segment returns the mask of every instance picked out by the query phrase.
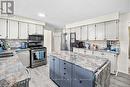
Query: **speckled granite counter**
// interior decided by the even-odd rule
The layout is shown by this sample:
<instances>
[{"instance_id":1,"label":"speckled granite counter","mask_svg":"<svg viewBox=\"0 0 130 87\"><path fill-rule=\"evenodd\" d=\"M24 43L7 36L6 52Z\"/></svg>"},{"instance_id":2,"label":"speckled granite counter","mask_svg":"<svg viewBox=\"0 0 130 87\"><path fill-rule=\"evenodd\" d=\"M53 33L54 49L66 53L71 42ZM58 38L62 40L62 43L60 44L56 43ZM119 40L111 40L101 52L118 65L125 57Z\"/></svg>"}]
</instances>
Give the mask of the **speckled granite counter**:
<instances>
[{"instance_id":1,"label":"speckled granite counter","mask_svg":"<svg viewBox=\"0 0 130 87\"><path fill-rule=\"evenodd\" d=\"M59 58L63 60L66 60L67 61L75 64L87 69L91 71L95 72L105 64L108 60L104 58L103 60L103 58L99 58L98 56L98 58L94 56L91 56L80 54L75 53L67 51L63 51L59 52L54 52L50 55L57 56L55 57Z\"/></svg>"},{"instance_id":2,"label":"speckled granite counter","mask_svg":"<svg viewBox=\"0 0 130 87\"><path fill-rule=\"evenodd\" d=\"M29 75L26 69L19 60L19 59L16 53L12 51L14 54L14 56L10 57L6 57L0 58L0 87L10 87L16 83L18 82L26 79L29 78Z\"/></svg>"}]
</instances>

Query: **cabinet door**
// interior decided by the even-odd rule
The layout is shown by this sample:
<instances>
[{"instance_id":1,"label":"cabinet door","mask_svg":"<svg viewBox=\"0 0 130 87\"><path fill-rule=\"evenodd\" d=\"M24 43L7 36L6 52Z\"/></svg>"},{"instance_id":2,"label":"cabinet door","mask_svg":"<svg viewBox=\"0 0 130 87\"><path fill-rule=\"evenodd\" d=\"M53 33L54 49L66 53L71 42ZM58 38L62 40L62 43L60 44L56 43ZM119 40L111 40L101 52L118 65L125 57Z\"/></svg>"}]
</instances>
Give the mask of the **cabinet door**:
<instances>
[{"instance_id":1,"label":"cabinet door","mask_svg":"<svg viewBox=\"0 0 130 87\"><path fill-rule=\"evenodd\" d=\"M107 60L111 61L111 72L112 74L116 74L117 70L117 55L116 54L108 53L104 53L103 57L109 59Z\"/></svg>"},{"instance_id":2,"label":"cabinet door","mask_svg":"<svg viewBox=\"0 0 130 87\"><path fill-rule=\"evenodd\" d=\"M95 25L88 25L88 39L91 40L95 40L96 38L96 36Z\"/></svg>"},{"instance_id":3,"label":"cabinet door","mask_svg":"<svg viewBox=\"0 0 130 87\"><path fill-rule=\"evenodd\" d=\"M23 52L19 52L17 53L20 60L25 67L29 67L30 65L30 55L29 51L21 51Z\"/></svg>"},{"instance_id":4,"label":"cabinet door","mask_svg":"<svg viewBox=\"0 0 130 87\"><path fill-rule=\"evenodd\" d=\"M50 77L53 81L55 76L54 75L54 70L55 58L52 56L50 56L49 59L50 63L49 61L49 65L50 69L49 67L50 71Z\"/></svg>"},{"instance_id":5,"label":"cabinet door","mask_svg":"<svg viewBox=\"0 0 130 87\"><path fill-rule=\"evenodd\" d=\"M60 60L58 58L54 58L54 80L59 86L60 84L60 79L61 81L60 74L60 67L59 63L60 65Z\"/></svg>"},{"instance_id":6,"label":"cabinet door","mask_svg":"<svg viewBox=\"0 0 130 87\"><path fill-rule=\"evenodd\" d=\"M118 23L117 21L113 21L109 22L106 22L105 26L106 24L106 39L109 40L115 40L119 39L118 34L119 34Z\"/></svg>"},{"instance_id":7,"label":"cabinet door","mask_svg":"<svg viewBox=\"0 0 130 87\"><path fill-rule=\"evenodd\" d=\"M44 35L43 34L43 26L39 25L37 25L36 28L36 34Z\"/></svg>"},{"instance_id":8,"label":"cabinet door","mask_svg":"<svg viewBox=\"0 0 130 87\"><path fill-rule=\"evenodd\" d=\"M8 23L8 39L18 39L18 22L16 21L9 20Z\"/></svg>"},{"instance_id":9,"label":"cabinet door","mask_svg":"<svg viewBox=\"0 0 130 87\"><path fill-rule=\"evenodd\" d=\"M102 23L99 23L101 24L96 24L96 40L104 40L105 38L105 29L104 25L106 24Z\"/></svg>"},{"instance_id":10,"label":"cabinet door","mask_svg":"<svg viewBox=\"0 0 130 87\"><path fill-rule=\"evenodd\" d=\"M7 26L7 20L1 19L0 20L0 39L6 39L7 35L7 29L6 24Z\"/></svg>"},{"instance_id":11,"label":"cabinet door","mask_svg":"<svg viewBox=\"0 0 130 87\"><path fill-rule=\"evenodd\" d=\"M36 25L34 24L29 24L29 35L36 34Z\"/></svg>"},{"instance_id":12,"label":"cabinet door","mask_svg":"<svg viewBox=\"0 0 130 87\"><path fill-rule=\"evenodd\" d=\"M81 30L81 40L87 40L88 38L88 31L86 30L88 30L87 27L88 26L83 26Z\"/></svg>"},{"instance_id":13,"label":"cabinet door","mask_svg":"<svg viewBox=\"0 0 130 87\"><path fill-rule=\"evenodd\" d=\"M25 23L20 22L19 25L19 39L28 39L28 25L29 24Z\"/></svg>"},{"instance_id":14,"label":"cabinet door","mask_svg":"<svg viewBox=\"0 0 130 87\"><path fill-rule=\"evenodd\" d=\"M69 34L70 34L71 30L72 29L66 29L66 33Z\"/></svg>"},{"instance_id":15,"label":"cabinet door","mask_svg":"<svg viewBox=\"0 0 130 87\"><path fill-rule=\"evenodd\" d=\"M61 83L60 87L71 87L71 77L72 73L71 75L72 71L72 64L68 62L61 60L60 61L60 71L61 79Z\"/></svg>"},{"instance_id":16,"label":"cabinet door","mask_svg":"<svg viewBox=\"0 0 130 87\"><path fill-rule=\"evenodd\" d=\"M75 71L73 71L73 75L74 73L73 77L74 76L72 80L72 87L94 87L94 74L90 71L81 67L75 65L74 68Z\"/></svg>"}]
</instances>

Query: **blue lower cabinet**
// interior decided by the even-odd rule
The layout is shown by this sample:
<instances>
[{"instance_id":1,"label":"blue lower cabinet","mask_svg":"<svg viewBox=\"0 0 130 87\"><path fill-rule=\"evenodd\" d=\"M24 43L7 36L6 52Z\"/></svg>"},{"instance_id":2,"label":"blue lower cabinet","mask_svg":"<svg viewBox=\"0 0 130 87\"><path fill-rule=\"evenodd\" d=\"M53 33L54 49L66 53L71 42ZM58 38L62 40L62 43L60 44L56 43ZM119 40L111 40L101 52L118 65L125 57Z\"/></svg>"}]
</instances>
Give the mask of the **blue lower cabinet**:
<instances>
[{"instance_id":1,"label":"blue lower cabinet","mask_svg":"<svg viewBox=\"0 0 130 87\"><path fill-rule=\"evenodd\" d=\"M60 87L71 87L71 78L72 71L71 67L72 69L72 64L68 62L61 60L60 61L60 69L61 79L61 83Z\"/></svg>"},{"instance_id":2,"label":"blue lower cabinet","mask_svg":"<svg viewBox=\"0 0 130 87\"><path fill-rule=\"evenodd\" d=\"M75 80L76 87L94 87L94 79L95 81L94 77L95 79L94 73L89 70L83 68L75 65L74 68L75 66L76 77L75 75L76 81ZM73 87L74 87L74 86L73 85Z\"/></svg>"},{"instance_id":3,"label":"blue lower cabinet","mask_svg":"<svg viewBox=\"0 0 130 87\"><path fill-rule=\"evenodd\" d=\"M60 85L61 78L60 75L60 64L59 66L60 62L59 59L55 57L50 57L50 78L58 85Z\"/></svg>"},{"instance_id":4,"label":"blue lower cabinet","mask_svg":"<svg viewBox=\"0 0 130 87\"><path fill-rule=\"evenodd\" d=\"M50 78L60 87L94 87L95 77L94 73L89 70L83 68L74 64L68 62L55 57L51 57L50 60Z\"/></svg>"},{"instance_id":5,"label":"blue lower cabinet","mask_svg":"<svg viewBox=\"0 0 130 87\"><path fill-rule=\"evenodd\" d=\"M54 66L55 62L54 64L55 60L53 57L49 57L50 67L49 65L50 69L49 67L50 71L50 77L53 81L54 79L55 76L54 75Z\"/></svg>"},{"instance_id":6,"label":"blue lower cabinet","mask_svg":"<svg viewBox=\"0 0 130 87\"><path fill-rule=\"evenodd\" d=\"M61 78L60 73L60 60L57 58L55 58L54 71L54 76L55 74L54 81L58 84L56 85L60 85Z\"/></svg>"}]
</instances>

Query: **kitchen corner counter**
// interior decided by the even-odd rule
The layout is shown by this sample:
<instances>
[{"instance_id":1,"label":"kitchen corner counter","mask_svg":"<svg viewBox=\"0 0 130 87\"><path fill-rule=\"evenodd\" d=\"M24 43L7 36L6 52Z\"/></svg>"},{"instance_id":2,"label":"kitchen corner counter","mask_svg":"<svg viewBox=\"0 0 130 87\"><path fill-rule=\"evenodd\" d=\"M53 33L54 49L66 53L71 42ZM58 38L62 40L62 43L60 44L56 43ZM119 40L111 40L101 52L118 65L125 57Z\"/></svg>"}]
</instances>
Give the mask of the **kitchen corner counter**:
<instances>
[{"instance_id":1,"label":"kitchen corner counter","mask_svg":"<svg viewBox=\"0 0 130 87\"><path fill-rule=\"evenodd\" d=\"M0 85L4 85L1 87L6 87L4 86L9 87L10 87L16 83L18 82L29 78L29 75L26 69L19 60L19 59L16 53L12 50L10 51L5 51L8 52L13 52L14 54L14 56L0 58Z\"/></svg>"}]
</instances>

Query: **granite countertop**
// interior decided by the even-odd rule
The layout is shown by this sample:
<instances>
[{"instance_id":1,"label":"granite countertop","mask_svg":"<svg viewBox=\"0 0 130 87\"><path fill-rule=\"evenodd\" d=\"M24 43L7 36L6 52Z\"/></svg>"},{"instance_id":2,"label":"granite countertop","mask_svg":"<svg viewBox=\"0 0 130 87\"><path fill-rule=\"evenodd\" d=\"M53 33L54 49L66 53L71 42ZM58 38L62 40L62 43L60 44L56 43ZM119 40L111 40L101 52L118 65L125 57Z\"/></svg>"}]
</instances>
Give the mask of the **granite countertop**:
<instances>
[{"instance_id":1,"label":"granite countertop","mask_svg":"<svg viewBox=\"0 0 130 87\"><path fill-rule=\"evenodd\" d=\"M99 69L107 62L108 62L108 60L104 58L100 58L98 57L85 55L71 52L67 51L62 51L58 52L51 52L53 53L49 56L54 56L60 59L73 63L87 69L93 72L95 72Z\"/></svg>"},{"instance_id":2,"label":"granite countertop","mask_svg":"<svg viewBox=\"0 0 130 87\"><path fill-rule=\"evenodd\" d=\"M102 50L95 50L83 48L76 48L78 49L88 50L92 51L96 51L103 52L110 53L114 54L119 55L119 52L112 51ZM73 47L75 48L77 47Z\"/></svg>"},{"instance_id":3,"label":"granite countertop","mask_svg":"<svg viewBox=\"0 0 130 87\"><path fill-rule=\"evenodd\" d=\"M30 77L29 76L28 72L27 72L25 67L23 66L18 57L16 53L12 50L8 51L4 51L7 52L13 52L14 54L14 56L8 57L6 57L0 58L0 85L4 85L1 87L5 87L6 84L6 87L10 87L14 84L18 82L26 79Z\"/></svg>"}]
</instances>

